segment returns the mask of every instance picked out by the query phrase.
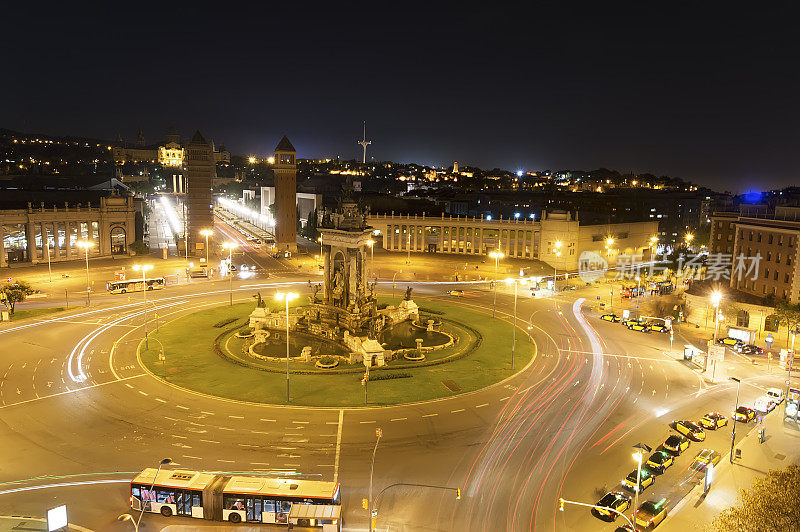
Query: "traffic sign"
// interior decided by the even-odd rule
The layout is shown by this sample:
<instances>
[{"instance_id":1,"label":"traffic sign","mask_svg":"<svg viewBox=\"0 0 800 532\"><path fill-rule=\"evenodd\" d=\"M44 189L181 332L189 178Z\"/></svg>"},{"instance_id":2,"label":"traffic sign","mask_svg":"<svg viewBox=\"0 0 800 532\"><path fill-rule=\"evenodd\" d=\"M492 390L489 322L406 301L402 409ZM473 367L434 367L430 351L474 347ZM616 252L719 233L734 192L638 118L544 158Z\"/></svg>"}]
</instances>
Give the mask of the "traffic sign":
<instances>
[{"instance_id":1,"label":"traffic sign","mask_svg":"<svg viewBox=\"0 0 800 532\"><path fill-rule=\"evenodd\" d=\"M769 333L765 339L765 341L770 347L774 341L774 337L770 334Z\"/></svg>"}]
</instances>

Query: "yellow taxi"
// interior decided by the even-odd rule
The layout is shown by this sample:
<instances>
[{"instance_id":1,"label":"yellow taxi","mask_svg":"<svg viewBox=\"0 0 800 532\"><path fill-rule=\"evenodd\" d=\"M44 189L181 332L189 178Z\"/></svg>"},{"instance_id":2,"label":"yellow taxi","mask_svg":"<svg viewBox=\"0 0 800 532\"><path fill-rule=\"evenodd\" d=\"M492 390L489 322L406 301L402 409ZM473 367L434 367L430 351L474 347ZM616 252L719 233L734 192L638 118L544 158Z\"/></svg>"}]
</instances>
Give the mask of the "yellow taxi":
<instances>
[{"instance_id":1,"label":"yellow taxi","mask_svg":"<svg viewBox=\"0 0 800 532\"><path fill-rule=\"evenodd\" d=\"M699 420L698 424L705 429L715 430L722 427L727 425L729 419L719 412L708 412L704 417Z\"/></svg>"},{"instance_id":2,"label":"yellow taxi","mask_svg":"<svg viewBox=\"0 0 800 532\"><path fill-rule=\"evenodd\" d=\"M659 474L663 474L665 470L671 466L674 462L674 457L669 453L665 451L656 451L650 456L645 464L648 469L656 472Z\"/></svg>"},{"instance_id":3,"label":"yellow taxi","mask_svg":"<svg viewBox=\"0 0 800 532\"><path fill-rule=\"evenodd\" d=\"M635 524L647 528L654 528L666 518L668 501L667 499L662 499L659 501L647 501L641 504L636 513L636 520Z\"/></svg>"},{"instance_id":4,"label":"yellow taxi","mask_svg":"<svg viewBox=\"0 0 800 532\"><path fill-rule=\"evenodd\" d=\"M622 481L622 485L626 488L634 492L641 492L654 483L654 475L645 469L641 469L641 471L635 469ZM637 486L637 476L639 481Z\"/></svg>"},{"instance_id":5,"label":"yellow taxi","mask_svg":"<svg viewBox=\"0 0 800 532\"><path fill-rule=\"evenodd\" d=\"M691 421L682 420L675 422L675 430L679 433L694 441L701 441L705 440L705 432L701 426Z\"/></svg>"},{"instance_id":6,"label":"yellow taxi","mask_svg":"<svg viewBox=\"0 0 800 532\"><path fill-rule=\"evenodd\" d=\"M696 471L704 471L709 464L717 465L721 460L721 456L719 452L711 449L703 449L694 459L690 467L692 469Z\"/></svg>"}]
</instances>

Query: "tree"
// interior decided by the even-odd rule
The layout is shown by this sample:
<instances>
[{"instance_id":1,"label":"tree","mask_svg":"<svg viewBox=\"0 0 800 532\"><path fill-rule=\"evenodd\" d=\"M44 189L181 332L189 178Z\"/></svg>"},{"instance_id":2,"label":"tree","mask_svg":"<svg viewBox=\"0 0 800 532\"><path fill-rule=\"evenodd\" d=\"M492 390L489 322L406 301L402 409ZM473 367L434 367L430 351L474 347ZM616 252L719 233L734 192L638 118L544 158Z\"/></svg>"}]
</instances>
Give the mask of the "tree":
<instances>
[{"instance_id":1,"label":"tree","mask_svg":"<svg viewBox=\"0 0 800 532\"><path fill-rule=\"evenodd\" d=\"M800 532L800 507L797 503L800 498L800 466L791 465L784 470L771 470L766 476L757 478L749 489L740 491L739 504L726 509L713 520L712 528L719 532Z\"/></svg>"},{"instance_id":2,"label":"tree","mask_svg":"<svg viewBox=\"0 0 800 532\"><path fill-rule=\"evenodd\" d=\"M778 325L786 325L787 329L787 349L790 348L790 331L800 324L800 304L794 304L786 302L781 302L776 307L775 315Z\"/></svg>"},{"instance_id":3,"label":"tree","mask_svg":"<svg viewBox=\"0 0 800 532\"><path fill-rule=\"evenodd\" d=\"M13 316L16 303L24 301L28 295L33 294L35 291L31 285L24 281L17 281L13 283L7 283L0 288L0 299L5 299L5 303L9 309L9 313Z\"/></svg>"}]
</instances>

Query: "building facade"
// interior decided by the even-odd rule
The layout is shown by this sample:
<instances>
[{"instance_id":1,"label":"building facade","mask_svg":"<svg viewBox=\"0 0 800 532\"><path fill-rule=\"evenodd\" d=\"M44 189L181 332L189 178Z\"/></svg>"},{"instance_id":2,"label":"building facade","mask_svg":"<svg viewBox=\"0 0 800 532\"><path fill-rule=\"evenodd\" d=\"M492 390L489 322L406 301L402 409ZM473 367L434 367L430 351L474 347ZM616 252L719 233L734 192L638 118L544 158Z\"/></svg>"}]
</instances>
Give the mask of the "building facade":
<instances>
[{"instance_id":1,"label":"building facade","mask_svg":"<svg viewBox=\"0 0 800 532\"><path fill-rule=\"evenodd\" d=\"M794 303L800 302L800 269L798 262L800 255L798 251L800 240L800 207L777 206L771 213L763 206L742 207L739 212L715 212L712 216L711 240L709 248L711 253L730 257L731 265L730 286L746 293L761 297L771 296ZM746 271L740 275L735 269L739 255L748 258L757 257L758 268L756 272ZM748 268L753 261L747 260Z\"/></svg>"},{"instance_id":2,"label":"building facade","mask_svg":"<svg viewBox=\"0 0 800 532\"><path fill-rule=\"evenodd\" d=\"M275 162L273 167L275 187L275 240L276 250L294 252L297 248L296 240L297 220L296 177L297 172L296 157L296 150L285 135L274 150L274 158Z\"/></svg>"},{"instance_id":3,"label":"building facade","mask_svg":"<svg viewBox=\"0 0 800 532\"><path fill-rule=\"evenodd\" d=\"M649 253L650 238L658 232L658 221L595 225L581 225L576 216L569 212L545 212L538 221L515 218L498 220L473 217L456 217L443 215L439 217L387 215L370 215L367 221L381 237L384 249L391 251L404 251L474 255L485 255L494 250L499 250L508 257L540 260L560 269L577 270L580 254L585 251L595 252L606 258L610 265L616 265L618 255L644 256ZM557 242L561 242L560 255L556 254ZM607 247L608 238L613 239L613 244Z\"/></svg>"},{"instance_id":4,"label":"building facade","mask_svg":"<svg viewBox=\"0 0 800 532\"><path fill-rule=\"evenodd\" d=\"M84 250L77 245L77 241L88 241L94 243L89 249L89 257L129 254L129 247L136 239L135 213L141 212L141 201L134 198L113 195L99 198L99 203L93 206L79 203L45 207L43 203L36 207L29 203L22 209L0 209L0 268L17 263L59 262L84 258Z\"/></svg>"},{"instance_id":5,"label":"building facade","mask_svg":"<svg viewBox=\"0 0 800 532\"><path fill-rule=\"evenodd\" d=\"M212 147L198 130L187 147L187 178L186 187L187 233L189 254L204 254L205 238L201 235L200 231L213 228L212 181L214 174L214 165Z\"/></svg>"}]
</instances>

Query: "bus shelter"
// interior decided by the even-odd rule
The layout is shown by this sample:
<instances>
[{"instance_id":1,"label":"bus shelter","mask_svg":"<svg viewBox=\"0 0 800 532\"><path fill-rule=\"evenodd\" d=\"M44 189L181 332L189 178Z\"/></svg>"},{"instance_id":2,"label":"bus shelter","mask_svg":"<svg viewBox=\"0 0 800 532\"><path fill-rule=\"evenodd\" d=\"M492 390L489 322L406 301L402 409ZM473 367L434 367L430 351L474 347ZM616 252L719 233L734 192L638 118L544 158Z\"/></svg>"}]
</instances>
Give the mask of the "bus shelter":
<instances>
[{"instance_id":1,"label":"bus shelter","mask_svg":"<svg viewBox=\"0 0 800 532\"><path fill-rule=\"evenodd\" d=\"M341 505L301 504L293 504L289 514L289 531L293 526L298 524L322 527L323 532L340 532L341 528Z\"/></svg>"}]
</instances>

